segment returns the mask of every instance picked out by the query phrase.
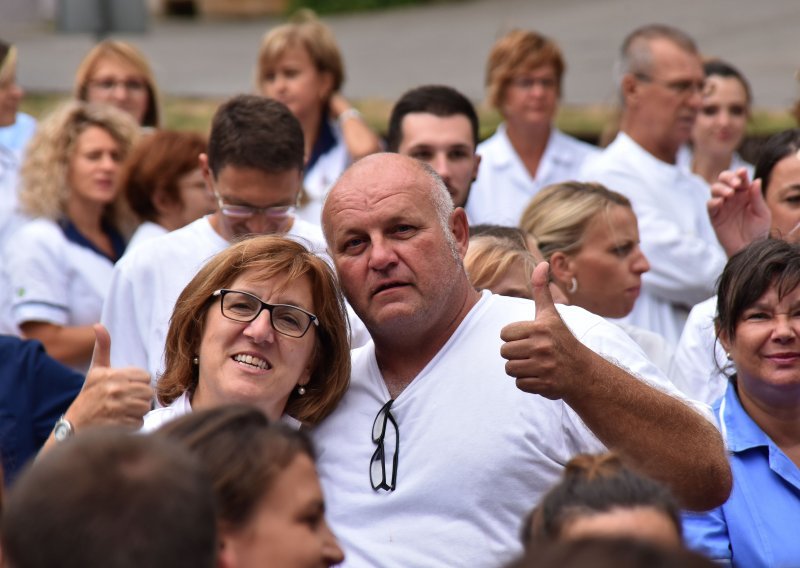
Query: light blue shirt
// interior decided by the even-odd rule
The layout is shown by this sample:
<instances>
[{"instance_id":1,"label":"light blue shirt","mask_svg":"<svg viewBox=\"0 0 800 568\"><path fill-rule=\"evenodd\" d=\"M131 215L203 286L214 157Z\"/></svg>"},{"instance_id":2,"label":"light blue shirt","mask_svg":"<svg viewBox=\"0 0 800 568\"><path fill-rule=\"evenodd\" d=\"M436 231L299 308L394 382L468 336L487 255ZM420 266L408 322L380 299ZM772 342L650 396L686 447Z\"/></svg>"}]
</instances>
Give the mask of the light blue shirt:
<instances>
[{"instance_id":1,"label":"light blue shirt","mask_svg":"<svg viewBox=\"0 0 800 568\"><path fill-rule=\"evenodd\" d=\"M730 498L720 507L703 514L684 514L684 534L687 545L717 561L734 566L752 568L767 567L772 568L800 566L800 470L751 418L742 406L733 384L729 384L725 394L713 407L729 451L734 483Z\"/></svg>"}]
</instances>

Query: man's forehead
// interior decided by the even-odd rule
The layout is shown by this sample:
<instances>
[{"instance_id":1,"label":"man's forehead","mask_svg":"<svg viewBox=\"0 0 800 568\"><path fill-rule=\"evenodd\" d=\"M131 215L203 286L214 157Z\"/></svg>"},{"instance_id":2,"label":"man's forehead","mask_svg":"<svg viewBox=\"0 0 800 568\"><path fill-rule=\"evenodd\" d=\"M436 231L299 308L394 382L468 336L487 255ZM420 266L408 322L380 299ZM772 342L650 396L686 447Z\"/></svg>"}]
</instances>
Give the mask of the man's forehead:
<instances>
[{"instance_id":1,"label":"man's forehead","mask_svg":"<svg viewBox=\"0 0 800 568\"><path fill-rule=\"evenodd\" d=\"M411 144L437 143L444 139L449 140L453 143L463 143L471 147L473 143L472 125L468 117L462 114L455 114L443 116L425 112L408 113L403 119L402 125L403 143Z\"/></svg>"},{"instance_id":2,"label":"man's forehead","mask_svg":"<svg viewBox=\"0 0 800 568\"><path fill-rule=\"evenodd\" d=\"M676 70L691 71L696 73L703 74L702 61L699 55L690 51L670 40L665 38L658 38L651 41L650 45L654 68L666 70Z\"/></svg>"}]
</instances>

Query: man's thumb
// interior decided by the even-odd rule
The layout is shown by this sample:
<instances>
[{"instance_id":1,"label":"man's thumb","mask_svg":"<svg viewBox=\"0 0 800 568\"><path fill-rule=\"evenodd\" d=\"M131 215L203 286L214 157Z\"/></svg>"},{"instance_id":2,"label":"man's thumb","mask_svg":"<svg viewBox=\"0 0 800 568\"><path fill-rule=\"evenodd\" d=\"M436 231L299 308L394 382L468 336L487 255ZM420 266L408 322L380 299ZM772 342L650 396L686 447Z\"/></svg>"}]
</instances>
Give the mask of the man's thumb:
<instances>
[{"instance_id":1,"label":"man's thumb","mask_svg":"<svg viewBox=\"0 0 800 568\"><path fill-rule=\"evenodd\" d=\"M110 359L111 339L108 331L102 324L98 323L93 325L94 332L96 337L91 365L92 368L99 367L110 367Z\"/></svg>"},{"instance_id":2,"label":"man's thumb","mask_svg":"<svg viewBox=\"0 0 800 568\"><path fill-rule=\"evenodd\" d=\"M550 268L549 263L544 261L538 263L535 267L531 279L533 296L536 306L535 319L546 313L557 313L550 289L549 285L550 281Z\"/></svg>"}]
</instances>

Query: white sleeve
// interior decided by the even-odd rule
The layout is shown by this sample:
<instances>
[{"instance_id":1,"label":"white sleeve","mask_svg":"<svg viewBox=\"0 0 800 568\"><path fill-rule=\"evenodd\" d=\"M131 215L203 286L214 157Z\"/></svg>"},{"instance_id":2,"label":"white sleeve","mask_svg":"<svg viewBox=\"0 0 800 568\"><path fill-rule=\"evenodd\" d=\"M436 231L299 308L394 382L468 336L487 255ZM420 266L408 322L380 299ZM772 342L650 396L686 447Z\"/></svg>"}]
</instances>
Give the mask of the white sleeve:
<instances>
[{"instance_id":1,"label":"white sleeve","mask_svg":"<svg viewBox=\"0 0 800 568\"><path fill-rule=\"evenodd\" d=\"M715 339L714 318L716 298L712 298L695 306L690 313L675 352L669 374L675 385L689 397L711 404L723 394L728 381L721 369L724 369L727 363L724 351Z\"/></svg>"},{"instance_id":2,"label":"white sleeve","mask_svg":"<svg viewBox=\"0 0 800 568\"><path fill-rule=\"evenodd\" d=\"M152 306L152 302L147 301L148 294L146 290L138 290L131 276L133 271L130 262L132 255L119 260L113 271L107 297L103 306L101 321L108 329L111 339L111 366L116 367L134 366L148 370L148 362L146 346L147 330L146 323L149 317L149 310Z\"/></svg>"},{"instance_id":3,"label":"white sleeve","mask_svg":"<svg viewBox=\"0 0 800 568\"><path fill-rule=\"evenodd\" d=\"M12 303L12 314L14 322L18 325L32 321L40 321L66 326L69 322L69 270L66 264L68 258L64 245L64 239L44 225L38 223L21 229L12 237L6 249L7 271L13 296Z\"/></svg>"}]
</instances>

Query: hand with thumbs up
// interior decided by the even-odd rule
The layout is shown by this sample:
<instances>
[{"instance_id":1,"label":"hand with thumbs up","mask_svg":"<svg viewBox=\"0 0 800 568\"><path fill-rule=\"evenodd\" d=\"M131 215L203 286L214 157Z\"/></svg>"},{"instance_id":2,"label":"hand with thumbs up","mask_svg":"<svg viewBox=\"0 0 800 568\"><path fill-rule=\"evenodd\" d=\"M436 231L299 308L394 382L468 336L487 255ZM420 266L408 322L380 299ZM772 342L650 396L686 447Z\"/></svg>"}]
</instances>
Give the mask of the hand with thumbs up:
<instances>
[{"instance_id":1,"label":"hand with thumbs up","mask_svg":"<svg viewBox=\"0 0 800 568\"><path fill-rule=\"evenodd\" d=\"M750 181L745 167L734 171L725 171L720 174L717 181L711 187L712 196L707 205L710 220L718 239L729 257L746 246L754 240L766 236L769 232L771 224L771 213L764 200L760 179Z\"/></svg>"},{"instance_id":2,"label":"hand with thumbs up","mask_svg":"<svg viewBox=\"0 0 800 568\"><path fill-rule=\"evenodd\" d=\"M522 321L508 325L501 330L501 339L506 342L501 349L501 356L507 360L505 367L508 375L516 378L517 387L524 391L533 393L552 399L564 398L580 378L583 355L592 355L591 351L578 341L564 323L556 309L549 287L549 263L541 262L535 267L532 277L533 296L536 307L535 316L532 321Z\"/></svg>"},{"instance_id":3,"label":"hand with thumbs up","mask_svg":"<svg viewBox=\"0 0 800 568\"><path fill-rule=\"evenodd\" d=\"M131 367L125 368L110 368L111 337L105 327L95 323L94 328L96 338L91 365L81 391L65 413L65 417L77 431L86 426L103 425L114 425L137 429L142 426L142 418L150 409L153 396L153 390L150 385L150 376L145 370ZM53 439L52 434L45 447L49 446Z\"/></svg>"}]
</instances>

